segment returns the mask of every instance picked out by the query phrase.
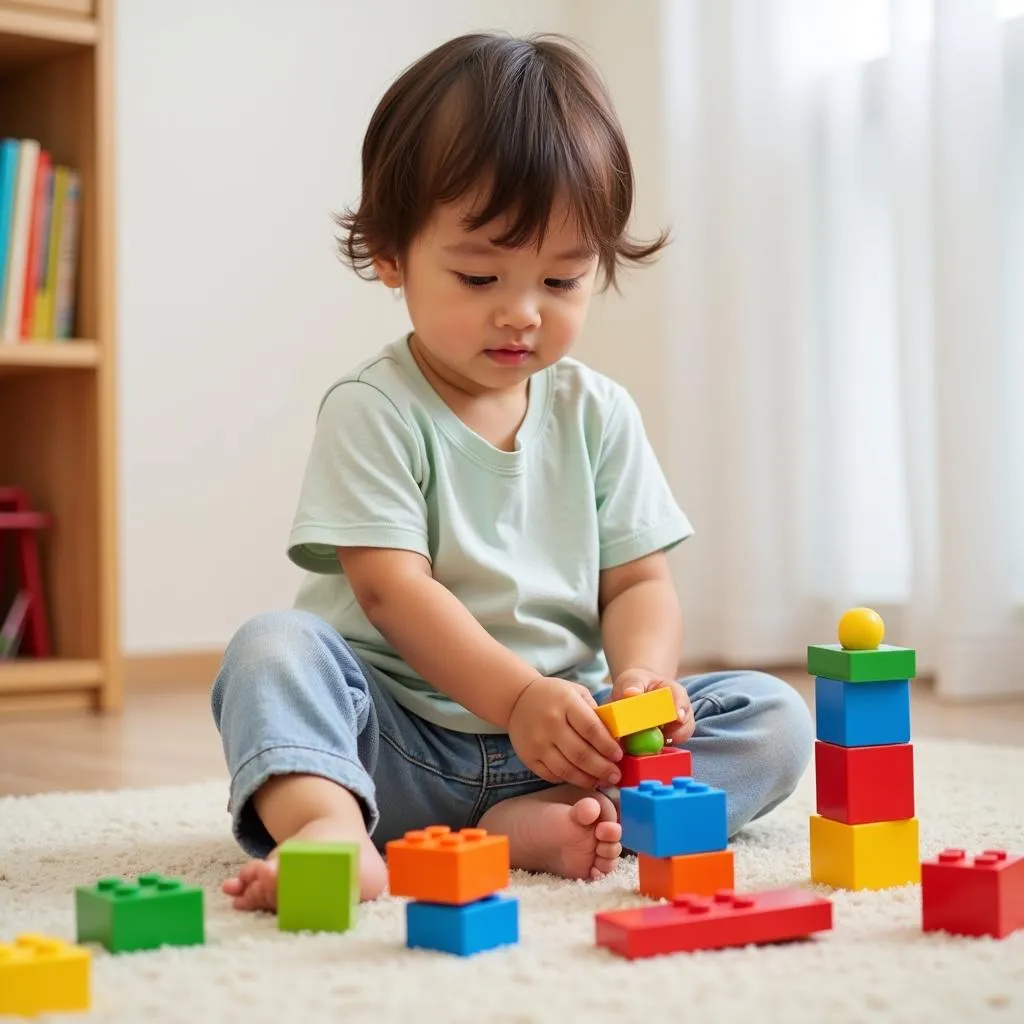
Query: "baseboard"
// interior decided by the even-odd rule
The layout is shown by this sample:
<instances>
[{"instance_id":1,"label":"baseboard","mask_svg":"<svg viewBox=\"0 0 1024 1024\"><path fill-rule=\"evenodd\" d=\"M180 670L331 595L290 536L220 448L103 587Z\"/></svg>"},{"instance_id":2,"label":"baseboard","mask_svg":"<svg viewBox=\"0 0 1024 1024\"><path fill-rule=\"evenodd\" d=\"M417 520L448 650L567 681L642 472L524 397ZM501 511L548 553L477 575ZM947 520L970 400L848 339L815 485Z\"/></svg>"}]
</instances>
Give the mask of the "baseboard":
<instances>
[{"instance_id":1,"label":"baseboard","mask_svg":"<svg viewBox=\"0 0 1024 1024\"><path fill-rule=\"evenodd\" d=\"M124 657L124 681L126 690L137 692L152 691L169 691L210 687L219 669L223 654L222 650L209 650L193 650Z\"/></svg>"}]
</instances>

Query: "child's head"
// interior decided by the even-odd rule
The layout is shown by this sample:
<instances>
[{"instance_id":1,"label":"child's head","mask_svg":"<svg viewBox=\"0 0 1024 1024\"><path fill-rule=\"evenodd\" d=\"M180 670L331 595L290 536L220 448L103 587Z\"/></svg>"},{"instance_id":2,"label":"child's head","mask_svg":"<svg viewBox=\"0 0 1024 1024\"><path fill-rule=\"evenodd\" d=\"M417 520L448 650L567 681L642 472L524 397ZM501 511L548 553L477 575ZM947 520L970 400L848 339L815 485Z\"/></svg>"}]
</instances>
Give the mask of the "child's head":
<instances>
[{"instance_id":1,"label":"child's head","mask_svg":"<svg viewBox=\"0 0 1024 1024\"><path fill-rule=\"evenodd\" d=\"M633 203L632 167L624 136L602 82L586 58L563 39L547 36L523 40L495 34L472 34L448 41L413 64L391 86L375 109L362 146L362 200L342 217L341 255L357 272L403 290L417 338L424 351L461 379L484 389L504 387L557 360L569 349L580 331L599 272L605 285L614 283L619 265L644 262L665 244L664 234L648 244L632 239L626 231Z\"/></svg>"}]
</instances>

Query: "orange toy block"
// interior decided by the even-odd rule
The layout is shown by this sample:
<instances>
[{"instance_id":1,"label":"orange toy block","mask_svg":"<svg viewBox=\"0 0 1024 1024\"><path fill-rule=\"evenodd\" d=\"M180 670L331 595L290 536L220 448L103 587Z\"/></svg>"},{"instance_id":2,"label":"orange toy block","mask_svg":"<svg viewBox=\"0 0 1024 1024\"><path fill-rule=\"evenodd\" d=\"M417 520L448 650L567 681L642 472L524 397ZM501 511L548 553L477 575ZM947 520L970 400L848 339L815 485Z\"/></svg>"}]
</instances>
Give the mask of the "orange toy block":
<instances>
[{"instance_id":1,"label":"orange toy block","mask_svg":"<svg viewBox=\"0 0 1024 1024\"><path fill-rule=\"evenodd\" d=\"M647 897L670 899L687 894L712 896L719 890L734 888L734 858L732 849L727 849L701 853L660 858L639 853L639 892Z\"/></svg>"},{"instance_id":2,"label":"orange toy block","mask_svg":"<svg viewBox=\"0 0 1024 1024\"><path fill-rule=\"evenodd\" d=\"M454 833L448 826L432 826L427 829L407 832L403 838L386 843L386 855L391 895L409 897L415 900L455 905L461 905L476 901L508 886L510 863L508 836L489 835L485 829L469 828Z\"/></svg>"},{"instance_id":3,"label":"orange toy block","mask_svg":"<svg viewBox=\"0 0 1024 1024\"><path fill-rule=\"evenodd\" d=\"M679 716L671 690L667 686L607 703L597 708L596 712L614 738L619 739L628 735L675 721Z\"/></svg>"}]
</instances>

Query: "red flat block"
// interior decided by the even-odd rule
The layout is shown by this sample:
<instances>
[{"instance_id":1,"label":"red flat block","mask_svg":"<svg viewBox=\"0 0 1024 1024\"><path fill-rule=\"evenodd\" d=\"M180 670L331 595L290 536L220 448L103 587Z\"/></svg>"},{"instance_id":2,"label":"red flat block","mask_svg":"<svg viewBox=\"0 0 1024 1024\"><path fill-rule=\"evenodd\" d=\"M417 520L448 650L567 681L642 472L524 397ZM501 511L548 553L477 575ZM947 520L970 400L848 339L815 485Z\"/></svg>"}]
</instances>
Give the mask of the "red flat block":
<instances>
[{"instance_id":1,"label":"red flat block","mask_svg":"<svg viewBox=\"0 0 1024 1024\"><path fill-rule=\"evenodd\" d=\"M832 928L832 903L827 899L799 889L779 889L742 894L724 890L709 898L690 896L675 897L672 904L598 913L595 917L596 943L629 960L662 954L787 941Z\"/></svg>"},{"instance_id":2,"label":"red flat block","mask_svg":"<svg viewBox=\"0 0 1024 1024\"><path fill-rule=\"evenodd\" d=\"M618 787L622 788L638 786L641 781L652 780L670 785L674 777L692 777L692 757L688 750L668 748L657 754L639 756L624 754L618 765L621 775Z\"/></svg>"},{"instance_id":3,"label":"red flat block","mask_svg":"<svg viewBox=\"0 0 1024 1024\"><path fill-rule=\"evenodd\" d=\"M1024 929L1024 855L1008 855L1004 850L992 849L972 857L960 849L946 849L935 858L922 862L921 880L922 894L922 926L924 931L944 931L955 934L975 936L988 935L1002 939L1018 929Z\"/></svg>"},{"instance_id":4,"label":"red flat block","mask_svg":"<svg viewBox=\"0 0 1024 1024\"><path fill-rule=\"evenodd\" d=\"M817 799L817 813L822 817L852 825L876 822L905 820L915 817L913 745L909 743L858 747L843 747L818 740L815 744L815 776Z\"/></svg>"}]
</instances>

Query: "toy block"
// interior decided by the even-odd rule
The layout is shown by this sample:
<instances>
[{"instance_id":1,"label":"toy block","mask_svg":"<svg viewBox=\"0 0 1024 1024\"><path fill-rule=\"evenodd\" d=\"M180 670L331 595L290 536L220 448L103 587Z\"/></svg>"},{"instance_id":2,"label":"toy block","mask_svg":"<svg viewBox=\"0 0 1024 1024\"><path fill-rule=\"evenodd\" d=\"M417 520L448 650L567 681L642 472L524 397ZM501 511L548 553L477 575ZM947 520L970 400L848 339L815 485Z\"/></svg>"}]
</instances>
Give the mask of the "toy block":
<instances>
[{"instance_id":1,"label":"toy block","mask_svg":"<svg viewBox=\"0 0 1024 1024\"><path fill-rule=\"evenodd\" d=\"M901 679L910 679L916 676L916 653L914 649L881 644L875 650L846 650L838 644L810 645L807 651L807 672L813 676L821 676L849 682L879 682Z\"/></svg>"},{"instance_id":2,"label":"toy block","mask_svg":"<svg viewBox=\"0 0 1024 1024\"><path fill-rule=\"evenodd\" d=\"M1007 854L1004 850L992 849L970 858L962 849L946 849L935 858L922 862L922 926L924 931L943 931L955 934L974 936L988 935L1001 939L1024 927L1024 856Z\"/></svg>"},{"instance_id":3,"label":"toy block","mask_svg":"<svg viewBox=\"0 0 1024 1024\"><path fill-rule=\"evenodd\" d=\"M851 890L881 889L920 882L919 832L918 819L850 825L813 815L810 819L810 849L811 877L814 882Z\"/></svg>"},{"instance_id":4,"label":"toy block","mask_svg":"<svg viewBox=\"0 0 1024 1024\"><path fill-rule=\"evenodd\" d=\"M342 932L354 927L360 892L359 881L359 844L352 842L321 842L290 839L284 842L279 850L278 887L278 928L285 931L319 931Z\"/></svg>"},{"instance_id":5,"label":"toy block","mask_svg":"<svg viewBox=\"0 0 1024 1024\"><path fill-rule=\"evenodd\" d=\"M407 832L403 839L387 842L386 849L390 891L392 896L404 896L428 902L451 904L465 904L491 895L509 884L509 848L507 835L490 835L483 829L470 828L455 832L446 826L433 826L423 830Z\"/></svg>"},{"instance_id":6,"label":"toy block","mask_svg":"<svg viewBox=\"0 0 1024 1024\"><path fill-rule=\"evenodd\" d=\"M853 747L845 747L819 741L815 742L815 764L817 811L821 816L849 824L857 824L913 818L915 814L913 748L911 744Z\"/></svg>"},{"instance_id":7,"label":"toy block","mask_svg":"<svg viewBox=\"0 0 1024 1024\"><path fill-rule=\"evenodd\" d=\"M692 776L692 757L688 750L668 748L658 754L641 756L625 754L617 764L621 775L618 785L620 789L637 786L643 781L657 781L670 785L673 778Z\"/></svg>"},{"instance_id":8,"label":"toy block","mask_svg":"<svg viewBox=\"0 0 1024 1024\"><path fill-rule=\"evenodd\" d=\"M909 680L894 680L867 684L846 682L825 677L816 677L815 684L816 739L844 747L906 744L911 740Z\"/></svg>"},{"instance_id":9,"label":"toy block","mask_svg":"<svg viewBox=\"0 0 1024 1024\"><path fill-rule=\"evenodd\" d=\"M662 954L789 941L832 928L832 905L829 900L798 889L780 889L743 894L723 890L710 899L693 896L677 896L672 903L634 909L600 912L595 916L596 943L627 959L634 959Z\"/></svg>"},{"instance_id":10,"label":"toy block","mask_svg":"<svg viewBox=\"0 0 1024 1024\"><path fill-rule=\"evenodd\" d=\"M726 849L702 853L660 858L650 857L644 854L638 855L639 873L639 893L657 899L670 899L685 894L710 896L721 890L730 890L735 887L733 850Z\"/></svg>"},{"instance_id":11,"label":"toy block","mask_svg":"<svg viewBox=\"0 0 1024 1024\"><path fill-rule=\"evenodd\" d=\"M90 952L59 939L36 934L23 934L16 937L13 944L0 943L0 1015L34 1016L38 1014L88 1010L90 1005Z\"/></svg>"},{"instance_id":12,"label":"toy block","mask_svg":"<svg viewBox=\"0 0 1024 1024\"><path fill-rule=\"evenodd\" d=\"M632 851L654 857L662 857L722 850L727 846L727 813L725 792L689 778L675 778L670 785L646 779L636 787L620 789L620 819L622 827L622 845Z\"/></svg>"},{"instance_id":13,"label":"toy block","mask_svg":"<svg viewBox=\"0 0 1024 1024\"><path fill-rule=\"evenodd\" d=\"M165 945L184 946L204 943L203 891L199 888L185 885L181 881L154 874L139 875L136 884L116 878L101 879L95 886L76 887L77 942L99 942L113 953L158 948Z\"/></svg>"},{"instance_id":14,"label":"toy block","mask_svg":"<svg viewBox=\"0 0 1024 1024\"><path fill-rule=\"evenodd\" d=\"M423 948L465 956L518 942L518 899L498 893L470 903L457 906L426 902L410 902L406 904L407 944L408 948Z\"/></svg>"},{"instance_id":15,"label":"toy block","mask_svg":"<svg viewBox=\"0 0 1024 1024\"><path fill-rule=\"evenodd\" d=\"M677 719L678 713L672 692L669 688L663 687L600 705L596 710L599 717L604 723L613 737L620 739L628 735L653 727L671 723Z\"/></svg>"}]
</instances>

